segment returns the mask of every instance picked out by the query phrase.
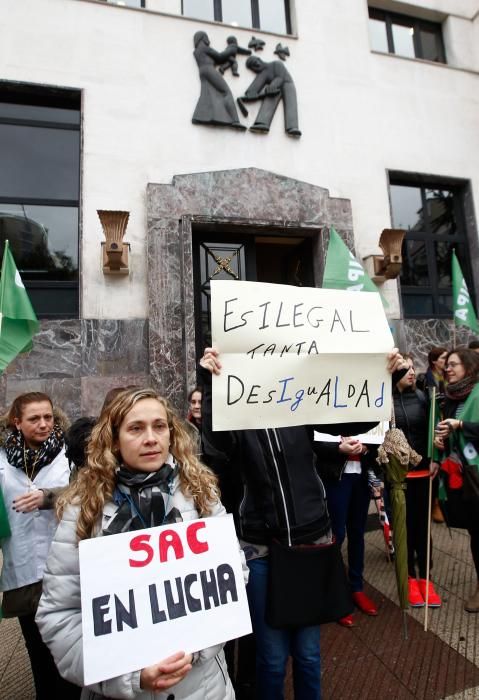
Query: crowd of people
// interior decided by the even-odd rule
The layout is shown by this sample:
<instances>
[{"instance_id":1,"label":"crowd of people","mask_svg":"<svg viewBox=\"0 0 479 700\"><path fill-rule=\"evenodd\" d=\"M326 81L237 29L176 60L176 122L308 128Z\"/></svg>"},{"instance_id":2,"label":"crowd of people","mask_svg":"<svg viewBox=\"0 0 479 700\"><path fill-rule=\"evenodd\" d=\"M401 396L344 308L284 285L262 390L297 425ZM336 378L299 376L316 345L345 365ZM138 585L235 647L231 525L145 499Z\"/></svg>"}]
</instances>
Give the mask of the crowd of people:
<instances>
[{"instance_id":1,"label":"crowd of people","mask_svg":"<svg viewBox=\"0 0 479 700\"><path fill-rule=\"evenodd\" d=\"M282 587L294 585L294 573L283 578L273 553L279 547L304 552L338 551L347 536L347 580L350 602L336 620L345 628L357 624L354 609L375 617L379 607L363 590L365 532L371 494L371 475L382 478L376 458L378 445L368 443L367 433L375 423L324 424L257 430L212 431L212 375L221 374L221 357L216 349L207 347L198 365L198 385L188 395L188 412L184 420L152 389L134 386L119 387L108 394L98 417L83 417L71 424L47 394L34 391L17 397L0 424L0 486L8 511L11 535L0 540L4 560L0 580L3 617L18 617L30 660L38 700L54 698L158 698L162 700L228 700L232 698L282 700L287 662L291 656L295 700L321 699L320 618L308 618L308 600L291 604L299 623L285 626L277 622L271 601ZM142 669L83 688L82 618L78 543L86 539L123 533L203 517L220 517L232 512L241 551L253 632L249 637L191 653L182 651ZM432 566L429 520L431 489L448 526L464 528L469 533L473 561L479 581L479 341L468 348L431 348L426 372L417 378L412 356L394 351L388 356L388 370L392 375L394 420L422 461L409 469L406 493L409 604L414 607L441 607L442 600L428 574ZM464 606L469 613L479 613L479 582ZM434 454L429 455L428 436L429 414L434 403Z\"/></svg>"}]
</instances>

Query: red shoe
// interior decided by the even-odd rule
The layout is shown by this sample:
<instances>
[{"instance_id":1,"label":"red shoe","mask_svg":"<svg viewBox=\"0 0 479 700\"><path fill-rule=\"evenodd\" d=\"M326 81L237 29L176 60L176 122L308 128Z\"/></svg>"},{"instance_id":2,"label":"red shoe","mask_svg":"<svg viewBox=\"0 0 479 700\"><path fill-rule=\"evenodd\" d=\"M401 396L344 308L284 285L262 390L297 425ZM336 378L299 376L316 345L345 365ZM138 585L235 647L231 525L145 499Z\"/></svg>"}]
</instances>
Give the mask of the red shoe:
<instances>
[{"instance_id":1,"label":"red shoe","mask_svg":"<svg viewBox=\"0 0 479 700\"><path fill-rule=\"evenodd\" d=\"M433 583L429 580L428 589L428 607L436 608L441 606L442 602L440 597L435 590ZM427 581L424 579L419 579L418 583L420 591L423 597L424 601L426 601L426 596L427 586L426 588Z\"/></svg>"},{"instance_id":2,"label":"red shoe","mask_svg":"<svg viewBox=\"0 0 479 700\"><path fill-rule=\"evenodd\" d=\"M408 577L408 602L411 607L424 607L425 604L424 599L421 593L417 579L412 577Z\"/></svg>"},{"instance_id":3,"label":"red shoe","mask_svg":"<svg viewBox=\"0 0 479 700\"><path fill-rule=\"evenodd\" d=\"M378 612L377 606L373 602L373 601L366 596L361 590L357 592L353 592L352 595L353 601L358 608L364 613L371 616L377 616Z\"/></svg>"},{"instance_id":4,"label":"red shoe","mask_svg":"<svg viewBox=\"0 0 479 700\"><path fill-rule=\"evenodd\" d=\"M349 628L353 627L354 626L354 622L353 615L351 614L343 617L338 620L338 624L344 627Z\"/></svg>"}]
</instances>

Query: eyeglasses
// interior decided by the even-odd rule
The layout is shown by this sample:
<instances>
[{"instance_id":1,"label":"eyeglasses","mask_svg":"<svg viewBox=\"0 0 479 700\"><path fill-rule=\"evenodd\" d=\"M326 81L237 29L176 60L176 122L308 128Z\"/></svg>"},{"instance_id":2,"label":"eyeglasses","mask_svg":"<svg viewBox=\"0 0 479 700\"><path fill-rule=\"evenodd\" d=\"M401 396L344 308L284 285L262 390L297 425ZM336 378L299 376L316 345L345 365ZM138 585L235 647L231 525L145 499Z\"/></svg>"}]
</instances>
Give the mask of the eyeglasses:
<instances>
[{"instance_id":1,"label":"eyeglasses","mask_svg":"<svg viewBox=\"0 0 479 700\"><path fill-rule=\"evenodd\" d=\"M464 363L458 362L448 362L450 363L446 364L445 369L452 369L457 366L460 366Z\"/></svg>"}]
</instances>

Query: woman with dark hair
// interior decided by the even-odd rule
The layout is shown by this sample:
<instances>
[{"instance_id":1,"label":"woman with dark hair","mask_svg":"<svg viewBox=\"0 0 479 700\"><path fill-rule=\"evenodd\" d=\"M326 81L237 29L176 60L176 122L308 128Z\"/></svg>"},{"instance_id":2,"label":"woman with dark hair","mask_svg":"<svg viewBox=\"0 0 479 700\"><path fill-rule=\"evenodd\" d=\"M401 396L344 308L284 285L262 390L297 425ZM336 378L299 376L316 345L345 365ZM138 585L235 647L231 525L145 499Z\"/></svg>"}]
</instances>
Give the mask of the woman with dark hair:
<instances>
[{"instance_id":1,"label":"woman with dark hair","mask_svg":"<svg viewBox=\"0 0 479 700\"><path fill-rule=\"evenodd\" d=\"M457 348L448 353L445 368L447 381L446 394L443 410L444 419L438 423L436 430L435 445L448 460L442 462L440 478L444 480L450 503L456 502L461 521L458 525L468 530L471 540L471 550L476 572L478 583L475 591L465 604L465 611L479 613L479 520L478 516L479 500L479 362L479 354L469 349ZM439 465L435 463L433 468L438 469Z\"/></svg>"},{"instance_id":2,"label":"woman with dark hair","mask_svg":"<svg viewBox=\"0 0 479 700\"><path fill-rule=\"evenodd\" d=\"M197 386L189 392L188 397L188 409L187 420L195 426L196 428L201 429L201 419L202 391L201 387Z\"/></svg>"},{"instance_id":3,"label":"woman with dark hair","mask_svg":"<svg viewBox=\"0 0 479 700\"><path fill-rule=\"evenodd\" d=\"M417 380L417 384L418 388L426 393L431 394L433 388L436 388L437 399L442 400L444 396L445 380L444 370L448 349L442 346L433 346L428 353L428 367L425 373L418 375Z\"/></svg>"},{"instance_id":4,"label":"woman with dark hair","mask_svg":"<svg viewBox=\"0 0 479 700\"><path fill-rule=\"evenodd\" d=\"M428 446L427 442L428 428L428 406L425 394L416 388L414 363L411 354L403 355L409 366L408 371L397 383L393 391L393 397L396 426L403 431L410 446L423 458L419 465L410 469L413 473L407 481L406 496L406 512L408 560L408 594L409 604L413 607L423 607L427 595L429 607L440 607L442 601L430 581L427 593L427 554L429 477L414 477L414 471L418 472L428 468Z\"/></svg>"}]
</instances>

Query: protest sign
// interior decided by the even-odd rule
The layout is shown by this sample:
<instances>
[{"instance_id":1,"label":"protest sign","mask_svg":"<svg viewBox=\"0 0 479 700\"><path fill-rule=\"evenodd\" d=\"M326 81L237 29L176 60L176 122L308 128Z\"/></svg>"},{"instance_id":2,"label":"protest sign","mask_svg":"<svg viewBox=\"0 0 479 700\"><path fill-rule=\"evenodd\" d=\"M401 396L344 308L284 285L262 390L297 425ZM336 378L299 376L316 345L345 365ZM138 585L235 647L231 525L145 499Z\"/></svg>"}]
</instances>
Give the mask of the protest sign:
<instances>
[{"instance_id":1,"label":"protest sign","mask_svg":"<svg viewBox=\"0 0 479 700\"><path fill-rule=\"evenodd\" d=\"M361 294L349 291L311 288L251 282L218 280L211 283L212 344L219 350L222 369L220 376L213 376L213 430L250 429L308 424L389 420L391 407L391 378L387 371L387 353L393 348L393 341L379 295L375 293Z\"/></svg>"},{"instance_id":2,"label":"protest sign","mask_svg":"<svg viewBox=\"0 0 479 700\"><path fill-rule=\"evenodd\" d=\"M232 518L228 516L199 519L164 526L81 541L79 545L83 639L84 683L88 685L157 663L175 652L194 652L252 632L239 549Z\"/></svg>"},{"instance_id":3,"label":"protest sign","mask_svg":"<svg viewBox=\"0 0 479 700\"><path fill-rule=\"evenodd\" d=\"M389 421L383 421L366 433L351 436L360 442L367 445L375 444L380 445L384 442L386 432L389 428ZM314 431L314 441L331 442L335 442L340 443L341 437L337 435L332 435L327 433L323 433L318 431Z\"/></svg>"}]
</instances>

